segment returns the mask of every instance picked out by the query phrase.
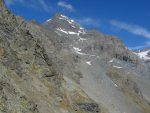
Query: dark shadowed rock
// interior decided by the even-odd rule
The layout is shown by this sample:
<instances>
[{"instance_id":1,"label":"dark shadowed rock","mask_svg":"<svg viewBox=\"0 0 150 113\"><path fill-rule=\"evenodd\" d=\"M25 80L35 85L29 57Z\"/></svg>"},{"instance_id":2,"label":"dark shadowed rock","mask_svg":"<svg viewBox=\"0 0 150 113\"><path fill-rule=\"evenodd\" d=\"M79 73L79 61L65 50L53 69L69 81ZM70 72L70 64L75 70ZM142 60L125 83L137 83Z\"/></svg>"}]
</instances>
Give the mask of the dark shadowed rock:
<instances>
[{"instance_id":1,"label":"dark shadowed rock","mask_svg":"<svg viewBox=\"0 0 150 113\"><path fill-rule=\"evenodd\" d=\"M81 103L77 105L79 106L79 108L83 109L90 112L91 113L101 113L100 109L98 105L99 104L91 103Z\"/></svg>"}]
</instances>

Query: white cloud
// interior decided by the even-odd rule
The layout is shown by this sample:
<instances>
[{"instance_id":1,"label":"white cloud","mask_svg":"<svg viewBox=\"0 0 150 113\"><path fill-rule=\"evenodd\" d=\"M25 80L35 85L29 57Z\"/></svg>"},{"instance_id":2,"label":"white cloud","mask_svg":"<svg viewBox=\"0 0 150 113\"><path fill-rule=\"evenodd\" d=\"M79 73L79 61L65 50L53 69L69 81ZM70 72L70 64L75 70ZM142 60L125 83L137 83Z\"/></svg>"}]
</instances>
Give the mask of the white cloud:
<instances>
[{"instance_id":1,"label":"white cloud","mask_svg":"<svg viewBox=\"0 0 150 113\"><path fill-rule=\"evenodd\" d=\"M74 7L70 4L66 3L68 2L63 1L59 1L57 4L58 6L66 9L72 12L76 11L75 10Z\"/></svg>"},{"instance_id":2,"label":"white cloud","mask_svg":"<svg viewBox=\"0 0 150 113\"><path fill-rule=\"evenodd\" d=\"M5 0L5 3L9 6L13 4L14 2L11 0Z\"/></svg>"},{"instance_id":3,"label":"white cloud","mask_svg":"<svg viewBox=\"0 0 150 113\"><path fill-rule=\"evenodd\" d=\"M118 21L114 20L110 21L110 25L111 24L114 26L118 27L118 28L126 30L131 33L137 35L142 36L142 37L150 39L150 31L145 28L142 27L137 25L133 25Z\"/></svg>"},{"instance_id":4,"label":"white cloud","mask_svg":"<svg viewBox=\"0 0 150 113\"><path fill-rule=\"evenodd\" d=\"M25 0L5 0L5 2L8 6L13 5L17 2L20 3L22 3L23 5L24 1Z\"/></svg>"},{"instance_id":5,"label":"white cloud","mask_svg":"<svg viewBox=\"0 0 150 113\"><path fill-rule=\"evenodd\" d=\"M143 45L133 47L129 47L130 50L138 50L146 48L149 48L150 46L150 41L147 42Z\"/></svg>"},{"instance_id":6,"label":"white cloud","mask_svg":"<svg viewBox=\"0 0 150 113\"><path fill-rule=\"evenodd\" d=\"M5 1L8 6L15 5L17 3L23 5L23 6L32 8L38 10L42 10L48 12L49 12L51 8L50 7L45 1L46 0L27 0L29 1L25 0L5 0Z\"/></svg>"},{"instance_id":7,"label":"white cloud","mask_svg":"<svg viewBox=\"0 0 150 113\"><path fill-rule=\"evenodd\" d=\"M45 11L49 12L50 8L50 6L43 0L36 0L38 1L40 6L42 6L42 7Z\"/></svg>"},{"instance_id":8,"label":"white cloud","mask_svg":"<svg viewBox=\"0 0 150 113\"><path fill-rule=\"evenodd\" d=\"M87 17L88 18L77 19L78 22L82 25L94 27L99 27L100 25L100 21L96 19L94 19Z\"/></svg>"}]
</instances>

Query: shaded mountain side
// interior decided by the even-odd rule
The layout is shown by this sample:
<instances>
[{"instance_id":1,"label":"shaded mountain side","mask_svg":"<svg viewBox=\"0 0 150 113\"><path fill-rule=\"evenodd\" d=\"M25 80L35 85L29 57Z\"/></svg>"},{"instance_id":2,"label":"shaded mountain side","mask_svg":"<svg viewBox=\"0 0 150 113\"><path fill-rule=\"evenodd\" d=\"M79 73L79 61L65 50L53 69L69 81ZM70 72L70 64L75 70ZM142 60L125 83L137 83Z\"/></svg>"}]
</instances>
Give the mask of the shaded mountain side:
<instances>
[{"instance_id":1,"label":"shaded mountain side","mask_svg":"<svg viewBox=\"0 0 150 113\"><path fill-rule=\"evenodd\" d=\"M33 21L26 22L22 17L14 16L5 6L3 0L0 0L0 54L0 103L0 111L3 113L66 113L149 113L150 109L150 86L149 77L150 69L146 63L146 62L139 58L139 56L126 48L124 44L118 39L116 37L103 34L95 30L87 30L71 19L61 14L57 14L51 19L50 19L41 25Z\"/></svg>"}]
</instances>

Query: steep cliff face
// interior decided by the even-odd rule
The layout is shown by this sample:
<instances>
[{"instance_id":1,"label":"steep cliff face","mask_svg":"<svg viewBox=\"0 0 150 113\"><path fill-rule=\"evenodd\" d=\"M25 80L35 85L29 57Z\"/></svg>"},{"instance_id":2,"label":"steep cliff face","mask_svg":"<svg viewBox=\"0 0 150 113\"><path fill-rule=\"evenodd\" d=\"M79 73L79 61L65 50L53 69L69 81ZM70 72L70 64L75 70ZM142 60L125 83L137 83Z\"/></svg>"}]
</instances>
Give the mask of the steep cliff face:
<instances>
[{"instance_id":1,"label":"steep cliff face","mask_svg":"<svg viewBox=\"0 0 150 113\"><path fill-rule=\"evenodd\" d=\"M139 58L138 55L128 50L120 40L112 36L105 35L95 30L87 30L71 19L61 14L57 14L51 19L47 21L42 25L40 25L33 21L27 22L22 18L14 16L5 6L3 0L0 0L0 78L0 112L5 113L150 113L150 88L149 75L150 69L146 63L146 62Z\"/></svg>"},{"instance_id":2,"label":"steep cliff face","mask_svg":"<svg viewBox=\"0 0 150 113\"><path fill-rule=\"evenodd\" d=\"M49 57L46 49L43 44L38 37L33 36L29 31L29 30L23 27L23 24L27 24L23 20L19 19L11 14L7 14L7 16L5 19L5 13L1 12L0 23L0 82L0 111L3 113L71 113L81 112L84 113L97 112L97 113L101 110L98 104L97 104L85 94L81 88L73 82L67 82L64 80L63 73L58 69L56 62L62 64L61 60L60 60L54 55ZM53 42L49 41L49 51L54 53L58 51L56 50ZM4 5L3 1L1 1L1 8L3 9Z\"/></svg>"}]
</instances>

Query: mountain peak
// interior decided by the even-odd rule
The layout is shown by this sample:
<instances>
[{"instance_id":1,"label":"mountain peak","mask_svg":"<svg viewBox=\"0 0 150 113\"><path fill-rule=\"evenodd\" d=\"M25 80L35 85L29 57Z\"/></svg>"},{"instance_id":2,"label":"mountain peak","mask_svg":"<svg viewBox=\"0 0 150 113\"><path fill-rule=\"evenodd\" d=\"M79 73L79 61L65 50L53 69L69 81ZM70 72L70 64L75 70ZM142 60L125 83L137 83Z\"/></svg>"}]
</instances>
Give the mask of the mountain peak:
<instances>
[{"instance_id":1,"label":"mountain peak","mask_svg":"<svg viewBox=\"0 0 150 113\"><path fill-rule=\"evenodd\" d=\"M48 22L53 19L60 19L69 20L69 17L66 16L60 13L56 13L52 19L51 18L45 21Z\"/></svg>"},{"instance_id":2,"label":"mountain peak","mask_svg":"<svg viewBox=\"0 0 150 113\"><path fill-rule=\"evenodd\" d=\"M66 32L70 32L72 34L77 34L79 35L81 33L85 33L85 29L83 28L76 22L72 19L62 14L59 13L55 14L55 15L52 19L48 19L44 24L44 28L45 27L49 29L54 29L60 31L64 32L62 33L66 33L69 34Z\"/></svg>"},{"instance_id":3,"label":"mountain peak","mask_svg":"<svg viewBox=\"0 0 150 113\"><path fill-rule=\"evenodd\" d=\"M60 13L56 13L52 19L49 19L45 22L49 22L51 20L57 20L66 21L70 24L73 24L75 21L72 19L71 19L68 17Z\"/></svg>"},{"instance_id":4,"label":"mountain peak","mask_svg":"<svg viewBox=\"0 0 150 113\"><path fill-rule=\"evenodd\" d=\"M70 18L65 15L60 13L56 13L54 17L59 18L69 19Z\"/></svg>"}]
</instances>

